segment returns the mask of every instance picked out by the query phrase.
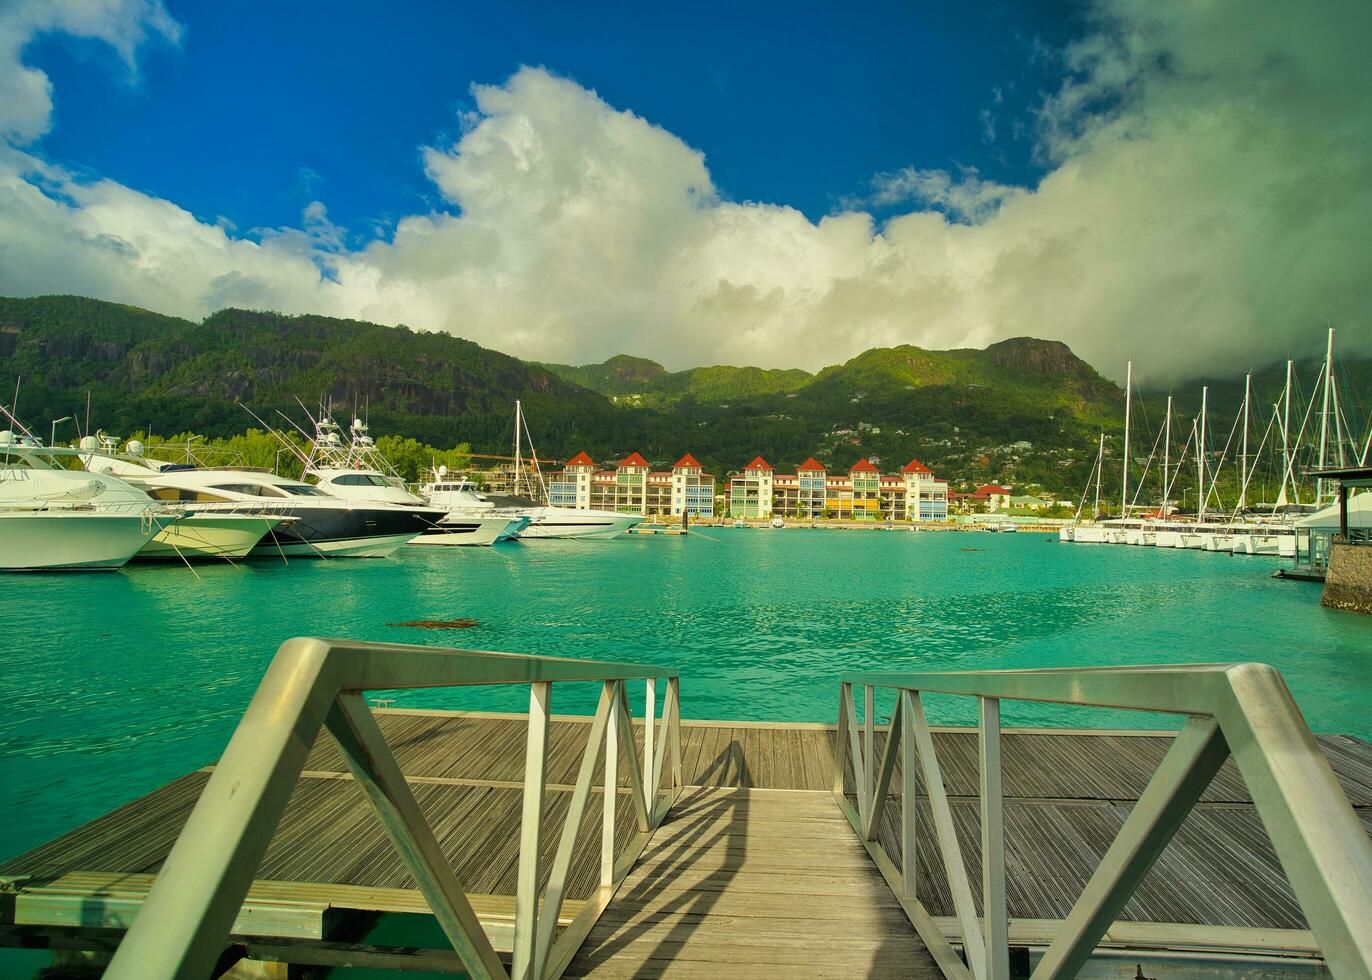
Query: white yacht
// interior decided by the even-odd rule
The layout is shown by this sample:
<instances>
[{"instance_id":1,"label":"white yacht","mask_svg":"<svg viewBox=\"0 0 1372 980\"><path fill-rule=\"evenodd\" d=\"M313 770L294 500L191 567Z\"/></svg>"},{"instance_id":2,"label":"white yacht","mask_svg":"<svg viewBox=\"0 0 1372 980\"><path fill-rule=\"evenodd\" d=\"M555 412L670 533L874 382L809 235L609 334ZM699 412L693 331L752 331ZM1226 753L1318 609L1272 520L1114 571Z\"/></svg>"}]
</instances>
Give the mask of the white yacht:
<instances>
[{"instance_id":1,"label":"white yacht","mask_svg":"<svg viewBox=\"0 0 1372 980\"><path fill-rule=\"evenodd\" d=\"M365 423L360 419L354 419L346 443L337 424L325 411L314 423L315 433L303 475L331 494L348 500L378 502L413 508L422 508L431 515L428 526L406 543L416 545L489 546L500 540L517 535L529 523L525 517L490 513L478 514L461 511L440 501L415 495L378 451Z\"/></svg>"},{"instance_id":2,"label":"white yacht","mask_svg":"<svg viewBox=\"0 0 1372 980\"><path fill-rule=\"evenodd\" d=\"M178 494L140 483L136 474L124 476L125 481L142 489L169 511L181 517L176 522L162 528L135 557L136 561L155 560L178 561L245 558L274 527L294 519L287 516L259 513L238 504L206 501L192 503L182 500ZM119 457L118 440L103 434L84 437L81 442L82 460L93 452ZM137 440L131 440L122 453L124 458L135 463L143 464L143 444Z\"/></svg>"},{"instance_id":3,"label":"white yacht","mask_svg":"<svg viewBox=\"0 0 1372 980\"><path fill-rule=\"evenodd\" d=\"M465 543L486 544L514 540L522 536L529 526L531 519L526 513L514 508L499 508L484 496L467 480L450 476L446 466L440 466L432 474L431 480L420 487L420 494L432 504L446 509L448 514L443 523L443 527L454 531L455 538L463 526L470 528L469 533L480 535L477 539L466 542L460 541L424 540L424 536L412 543L423 544Z\"/></svg>"},{"instance_id":4,"label":"white yacht","mask_svg":"<svg viewBox=\"0 0 1372 980\"><path fill-rule=\"evenodd\" d=\"M115 477L95 476L63 464L76 462L76 451L43 447L30 435L0 430L0 570L114 569L124 565L162 529L176 524L179 515L167 511L141 490Z\"/></svg>"},{"instance_id":5,"label":"white yacht","mask_svg":"<svg viewBox=\"0 0 1372 980\"><path fill-rule=\"evenodd\" d=\"M520 535L522 540L575 538L592 540L612 538L644 522L645 516L609 511L547 505L548 494L520 402L516 400L513 468L514 472L514 494L505 496L487 495L487 499L497 506L513 510L529 518L530 524ZM525 439L528 443L532 474L525 474L523 447Z\"/></svg>"},{"instance_id":6,"label":"white yacht","mask_svg":"<svg viewBox=\"0 0 1372 980\"><path fill-rule=\"evenodd\" d=\"M185 506L189 512L265 516L283 519L265 533L247 554L253 557L387 557L443 516L436 509L371 502L362 504L331 495L315 486L275 475L264 469L241 467L204 467L168 463L158 460L82 449L87 471L115 475L144 488L158 500Z\"/></svg>"},{"instance_id":7,"label":"white yacht","mask_svg":"<svg viewBox=\"0 0 1372 980\"><path fill-rule=\"evenodd\" d=\"M642 516L608 511L580 509L542 505L529 498L489 496L491 500L499 505L514 507L531 522L520 535L521 539L554 539L565 538L600 539L614 538L646 520Z\"/></svg>"}]
</instances>

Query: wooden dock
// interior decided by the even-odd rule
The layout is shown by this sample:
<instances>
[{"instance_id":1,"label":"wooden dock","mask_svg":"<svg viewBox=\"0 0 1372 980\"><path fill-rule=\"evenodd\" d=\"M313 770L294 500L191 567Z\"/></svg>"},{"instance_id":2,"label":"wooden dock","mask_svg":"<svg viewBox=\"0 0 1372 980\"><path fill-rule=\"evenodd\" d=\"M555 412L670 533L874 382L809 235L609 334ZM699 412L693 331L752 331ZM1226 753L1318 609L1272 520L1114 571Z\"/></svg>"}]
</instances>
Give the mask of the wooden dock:
<instances>
[{"instance_id":1,"label":"wooden dock","mask_svg":"<svg viewBox=\"0 0 1372 980\"><path fill-rule=\"evenodd\" d=\"M940 972L835 803L832 793L833 725L682 721L684 791L572 961L567 976L786 975L937 976ZM367 938L380 917L426 913L427 906L327 734L319 736L230 938L254 960L456 970L455 953L390 948ZM1012 945L1033 946L1071 907L1172 740L1164 733L1011 730L1003 738L1007 882ZM1107 936L1104 946L1316 957L1307 926L1232 760L1223 768ZM526 732L525 716L378 709L375 715L432 828L498 950L510 950ZM212 771L203 768L0 865L0 945L110 949L130 921ZM938 729L933 736L969 874L979 875L977 734L970 730ZM548 737L545 850L555 849L590 726L586 718L554 717ZM1318 740L1355 811L1372 834L1372 745L1332 734ZM562 923L574 917L599 882L599 828L587 821L571 872ZM942 865L931 847L918 853L921 899L954 944L958 928ZM898 806L889 806L881 824L880 843L899 865ZM630 806L617 807L622 842L636 834ZM927 802L918 815L922 833L930 833Z\"/></svg>"}]
</instances>

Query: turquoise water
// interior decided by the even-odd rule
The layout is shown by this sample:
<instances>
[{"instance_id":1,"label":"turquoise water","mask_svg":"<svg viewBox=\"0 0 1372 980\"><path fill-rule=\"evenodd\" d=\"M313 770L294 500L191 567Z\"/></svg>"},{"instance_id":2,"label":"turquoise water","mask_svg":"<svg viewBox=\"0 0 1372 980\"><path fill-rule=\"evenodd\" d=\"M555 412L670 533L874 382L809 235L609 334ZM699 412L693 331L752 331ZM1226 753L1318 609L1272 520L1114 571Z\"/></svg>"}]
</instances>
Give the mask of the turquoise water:
<instances>
[{"instance_id":1,"label":"turquoise water","mask_svg":"<svg viewBox=\"0 0 1372 980\"><path fill-rule=\"evenodd\" d=\"M398 559L204 567L135 567L114 574L10 576L0 580L6 614L0 658L0 855L11 856L218 756L278 644L290 636L310 634L672 664L681 671L684 712L690 717L826 721L835 718L838 674L853 669L956 669L1260 659L1281 668L1313 728L1372 737L1372 618L1320 609L1318 586L1270 579L1276 561L1200 552L1060 544L1041 535L707 529L706 537L627 536L611 542L537 542L490 549L406 549ZM1160 727L1168 718L1007 703L1007 722ZM528 689L399 693L397 705L525 710ZM554 689L555 712L591 711L595 690L588 684ZM398 621L471 617L480 625L463 631L434 632L387 626ZM930 704L935 721L971 722L972 703L948 698Z\"/></svg>"}]
</instances>

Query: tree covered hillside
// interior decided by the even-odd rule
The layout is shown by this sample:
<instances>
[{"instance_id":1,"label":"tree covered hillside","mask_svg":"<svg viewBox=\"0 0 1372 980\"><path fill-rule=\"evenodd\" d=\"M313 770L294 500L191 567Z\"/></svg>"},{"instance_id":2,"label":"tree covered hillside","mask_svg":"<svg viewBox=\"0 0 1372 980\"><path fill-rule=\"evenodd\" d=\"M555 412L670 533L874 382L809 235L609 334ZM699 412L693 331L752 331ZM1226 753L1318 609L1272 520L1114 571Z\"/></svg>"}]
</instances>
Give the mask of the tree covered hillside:
<instances>
[{"instance_id":1,"label":"tree covered hillside","mask_svg":"<svg viewBox=\"0 0 1372 980\"><path fill-rule=\"evenodd\" d=\"M945 476L1039 483L1066 493L1085 480L1079 460L1093 450L1099 429L1116 432L1121 425L1123 393L1060 343L1021 338L978 350L929 351L909 346L872 350L813 375L800 371L718 366L671 373L646 359L625 357L582 367L531 364L443 333L427 333L352 320L227 309L198 323L88 298L58 296L0 300L0 385L23 378L19 412L39 432L61 415L82 416L89 391L93 426L118 434L195 432L225 439L256 425L243 406L275 425L277 409L302 420L296 398L310 406L329 399L340 416L365 408L375 434L408 437L439 448L467 442L477 454L509 452L514 399L522 399L538 446L544 457L563 458L582 450L608 464L637 449L655 465L668 466L688 450L722 478L760 453L779 468L791 468L813 454L837 471L870 456L891 470L917 456Z\"/></svg>"}]
</instances>

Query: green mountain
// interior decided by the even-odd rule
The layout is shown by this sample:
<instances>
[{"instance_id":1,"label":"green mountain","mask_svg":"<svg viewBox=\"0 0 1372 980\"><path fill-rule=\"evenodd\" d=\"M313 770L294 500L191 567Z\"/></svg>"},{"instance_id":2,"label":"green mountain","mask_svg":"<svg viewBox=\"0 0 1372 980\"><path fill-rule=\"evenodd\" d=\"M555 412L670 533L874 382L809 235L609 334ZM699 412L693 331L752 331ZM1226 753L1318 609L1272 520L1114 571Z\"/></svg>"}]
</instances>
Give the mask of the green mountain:
<instances>
[{"instance_id":1,"label":"green mountain","mask_svg":"<svg viewBox=\"0 0 1372 980\"><path fill-rule=\"evenodd\" d=\"M440 447L468 441L477 453L507 453L512 433L512 402L522 398L540 451L557 458L582 450L609 463L635 450L664 467L688 450L722 478L760 453L779 468L793 467L812 454L837 470L871 456L891 470L917 456L948 477L1040 484L1067 494L1082 484L1100 428L1116 433L1121 425L1123 392L1060 343L1020 337L980 350L929 351L909 346L872 350L816 373L718 366L670 373L652 361L624 356L581 367L528 363L443 333L426 333L351 320L227 309L195 322L92 299L61 296L0 300L0 390L10 391L22 375L19 411L38 430L65 414L83 418L89 392L92 426L120 434L143 430L229 436L255 424L243 406L279 425L278 410L301 420L297 398L310 406L329 399L339 414L365 409L376 435L398 434Z\"/></svg>"},{"instance_id":2,"label":"green mountain","mask_svg":"<svg viewBox=\"0 0 1372 980\"><path fill-rule=\"evenodd\" d=\"M800 369L769 369L720 365L669 372L657 362L628 355L617 355L599 364L575 366L555 364L539 365L567 380L600 393L631 407L661 407L686 400L717 401L798 390L813 380L813 376Z\"/></svg>"},{"instance_id":3,"label":"green mountain","mask_svg":"<svg viewBox=\"0 0 1372 980\"><path fill-rule=\"evenodd\" d=\"M273 424L283 425L277 410L303 421L297 398L310 407L329 400L341 415L364 409L375 431L419 435L437 446L469 441L479 450L506 447L512 434L513 401L522 398L548 446L616 435L624 420L603 397L567 382L544 369L447 334L417 332L353 320L224 309L197 323L127 306L78 297L0 298L0 357L11 392L17 376L22 378L19 412L41 429L44 420L68 415L83 418L89 392L92 426L120 434L142 429L166 434L187 431L225 437L255 424L243 405Z\"/></svg>"}]
</instances>

